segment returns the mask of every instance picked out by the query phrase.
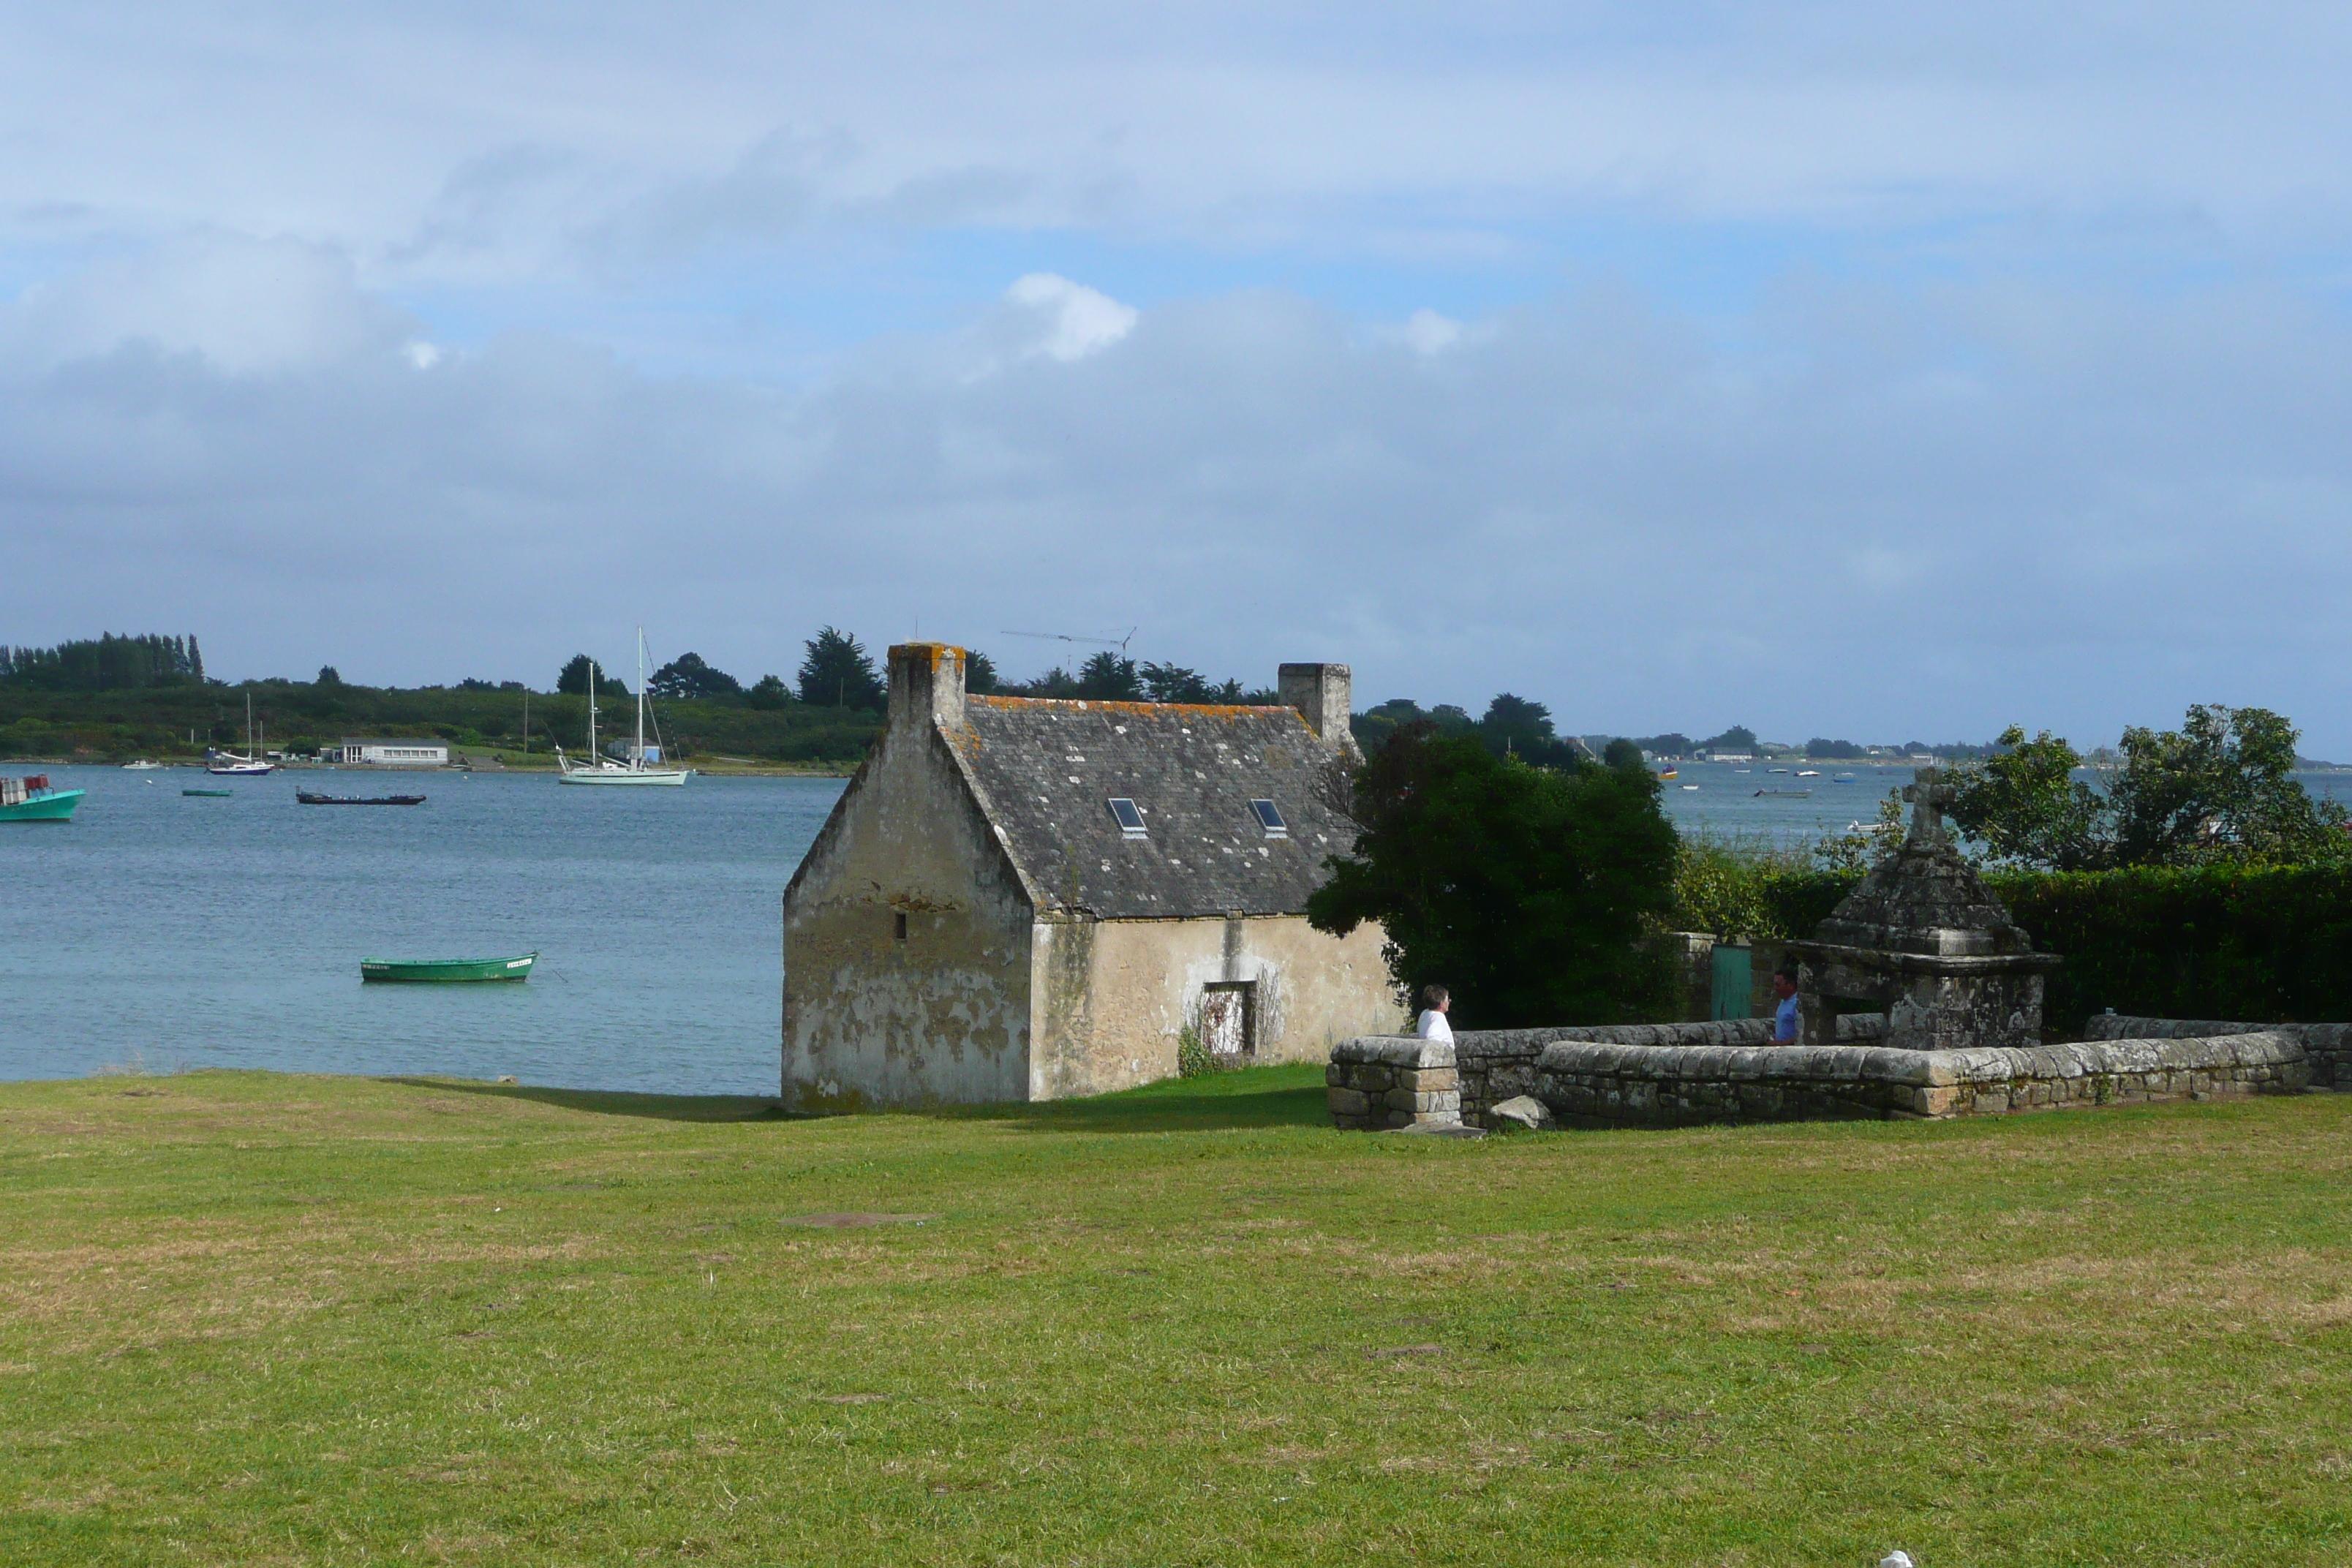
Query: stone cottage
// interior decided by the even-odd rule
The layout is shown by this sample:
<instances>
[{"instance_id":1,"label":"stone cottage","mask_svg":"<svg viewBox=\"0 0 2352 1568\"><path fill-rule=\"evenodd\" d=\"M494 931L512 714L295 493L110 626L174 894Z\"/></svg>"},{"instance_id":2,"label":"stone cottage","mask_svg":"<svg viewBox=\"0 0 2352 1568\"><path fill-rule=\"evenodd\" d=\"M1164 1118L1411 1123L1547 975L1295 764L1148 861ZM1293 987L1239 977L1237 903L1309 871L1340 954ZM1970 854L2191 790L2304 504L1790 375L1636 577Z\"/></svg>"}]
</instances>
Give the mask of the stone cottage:
<instances>
[{"instance_id":1,"label":"stone cottage","mask_svg":"<svg viewBox=\"0 0 2352 1568\"><path fill-rule=\"evenodd\" d=\"M889 722L797 869L783 896L782 1095L800 1109L1047 1099L1115 1089L1173 1075L1181 1031L1190 1026L1211 1051L1231 1061L1322 1060L1336 1041L1402 1026L1373 924L1338 939L1311 929L1303 913L1327 857L1348 850L1354 830L1333 805L1349 740L1349 670L1339 665L1281 666L1282 707L1143 704L968 695L963 648L919 642L889 649Z\"/></svg>"}]
</instances>

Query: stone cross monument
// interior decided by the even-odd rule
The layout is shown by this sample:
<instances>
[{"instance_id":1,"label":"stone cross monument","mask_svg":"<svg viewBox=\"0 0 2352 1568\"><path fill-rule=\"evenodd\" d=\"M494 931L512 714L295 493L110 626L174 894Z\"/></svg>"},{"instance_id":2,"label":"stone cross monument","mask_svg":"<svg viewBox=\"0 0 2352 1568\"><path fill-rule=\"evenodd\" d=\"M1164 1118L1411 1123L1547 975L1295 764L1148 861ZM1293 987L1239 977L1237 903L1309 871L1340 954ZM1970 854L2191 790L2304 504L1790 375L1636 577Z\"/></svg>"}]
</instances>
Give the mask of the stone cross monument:
<instances>
[{"instance_id":1,"label":"stone cross monument","mask_svg":"<svg viewBox=\"0 0 2352 1568\"><path fill-rule=\"evenodd\" d=\"M1937 768L1921 768L1901 795L1913 807L1906 837L1897 850L1876 865L1808 941L1788 944L1798 969L1800 1042L1813 1045L1835 1044L1835 997L1876 1002L1887 1012L1887 1047L1940 1051L1979 1046L2039 1046L2045 975L2063 961L2056 955L2032 952L2031 942L1956 847L1943 817L1958 794Z\"/></svg>"}]
</instances>

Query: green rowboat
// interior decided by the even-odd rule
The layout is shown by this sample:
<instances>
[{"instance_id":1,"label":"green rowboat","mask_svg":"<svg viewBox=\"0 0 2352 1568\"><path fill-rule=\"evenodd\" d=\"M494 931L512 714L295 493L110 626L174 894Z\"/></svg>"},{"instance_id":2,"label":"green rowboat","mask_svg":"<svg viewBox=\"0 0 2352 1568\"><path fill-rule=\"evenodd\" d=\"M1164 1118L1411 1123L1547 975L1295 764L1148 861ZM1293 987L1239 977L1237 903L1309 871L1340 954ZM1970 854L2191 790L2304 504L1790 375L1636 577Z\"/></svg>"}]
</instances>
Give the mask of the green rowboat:
<instances>
[{"instance_id":1,"label":"green rowboat","mask_svg":"<svg viewBox=\"0 0 2352 1568\"><path fill-rule=\"evenodd\" d=\"M519 957L507 958L404 961L361 960L361 973L363 982L446 983L450 982L521 982L527 980L538 953L534 952Z\"/></svg>"},{"instance_id":2,"label":"green rowboat","mask_svg":"<svg viewBox=\"0 0 2352 1568\"><path fill-rule=\"evenodd\" d=\"M226 789L201 789L189 788L182 790L183 795L189 797L203 797L233 798L236 792Z\"/></svg>"}]
</instances>

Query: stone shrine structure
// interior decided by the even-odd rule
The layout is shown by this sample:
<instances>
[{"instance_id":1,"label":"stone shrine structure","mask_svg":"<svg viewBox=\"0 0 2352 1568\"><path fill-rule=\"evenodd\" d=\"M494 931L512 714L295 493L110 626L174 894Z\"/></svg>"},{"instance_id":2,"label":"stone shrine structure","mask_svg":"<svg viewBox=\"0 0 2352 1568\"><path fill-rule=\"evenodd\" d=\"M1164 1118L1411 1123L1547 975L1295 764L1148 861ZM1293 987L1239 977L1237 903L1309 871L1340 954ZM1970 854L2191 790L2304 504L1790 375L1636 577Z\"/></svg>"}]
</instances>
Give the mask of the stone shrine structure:
<instances>
[{"instance_id":1,"label":"stone shrine structure","mask_svg":"<svg viewBox=\"0 0 2352 1568\"><path fill-rule=\"evenodd\" d=\"M1958 850L1943 819L1957 793L1936 767L1921 768L1902 795L1914 809L1903 846L1872 869L1808 941L1789 942L1786 952L1797 965L1800 1045L1824 1047L1838 1044L1835 997L1875 1002L1886 1014L1883 1046L1900 1050L1943 1051L1986 1047L2031 1049L2041 1046L2044 976L2063 961L2057 955L2032 951L2031 941Z\"/></svg>"}]
</instances>

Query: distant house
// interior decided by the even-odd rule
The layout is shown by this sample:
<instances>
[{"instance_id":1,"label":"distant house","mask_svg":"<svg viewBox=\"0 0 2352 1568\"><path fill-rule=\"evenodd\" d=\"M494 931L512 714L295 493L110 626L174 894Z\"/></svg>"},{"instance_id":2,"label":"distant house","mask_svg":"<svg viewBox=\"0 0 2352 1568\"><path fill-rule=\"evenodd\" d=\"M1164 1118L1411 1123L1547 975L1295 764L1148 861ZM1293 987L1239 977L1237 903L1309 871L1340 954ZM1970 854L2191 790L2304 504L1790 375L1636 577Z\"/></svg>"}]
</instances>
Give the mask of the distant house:
<instances>
[{"instance_id":1,"label":"distant house","mask_svg":"<svg viewBox=\"0 0 2352 1568\"><path fill-rule=\"evenodd\" d=\"M1174 1075L1184 1030L1225 1061L1323 1060L1332 1041L1402 1026L1375 924L1339 939L1311 929L1303 913L1327 858L1350 848L1356 829L1334 806L1349 758L1349 673L1344 665L1283 665L1283 707L1167 705L968 696L964 649L935 643L890 648L888 722L783 894L782 1092L800 1109L1045 1099L1119 1089Z\"/></svg>"},{"instance_id":2,"label":"distant house","mask_svg":"<svg viewBox=\"0 0 2352 1568\"><path fill-rule=\"evenodd\" d=\"M354 765L364 764L404 767L441 767L449 764L449 747L446 742L430 738L400 737L379 739L343 739L339 745L322 752L322 760Z\"/></svg>"},{"instance_id":3,"label":"distant house","mask_svg":"<svg viewBox=\"0 0 2352 1568\"><path fill-rule=\"evenodd\" d=\"M1701 759L1719 763L1752 763L1755 759L1754 752L1747 750L1705 749L1698 753Z\"/></svg>"}]
</instances>

